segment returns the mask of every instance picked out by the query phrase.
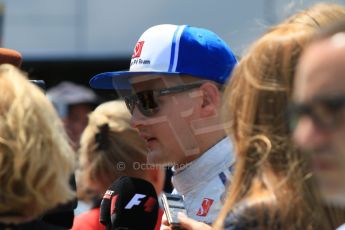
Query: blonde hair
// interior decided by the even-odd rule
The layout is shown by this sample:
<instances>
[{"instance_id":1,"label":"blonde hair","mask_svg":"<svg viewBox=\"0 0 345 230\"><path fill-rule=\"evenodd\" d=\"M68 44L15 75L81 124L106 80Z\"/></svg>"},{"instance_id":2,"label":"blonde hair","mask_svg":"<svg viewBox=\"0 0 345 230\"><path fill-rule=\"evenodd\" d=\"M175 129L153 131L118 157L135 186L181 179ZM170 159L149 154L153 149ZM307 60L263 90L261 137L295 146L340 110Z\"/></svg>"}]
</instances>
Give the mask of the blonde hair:
<instances>
[{"instance_id":1,"label":"blonde hair","mask_svg":"<svg viewBox=\"0 0 345 230\"><path fill-rule=\"evenodd\" d=\"M89 115L89 122L81 137L80 159L82 166L82 179L87 182L99 181L108 187L111 183L119 177L124 175L142 177L143 172L141 167L146 161L147 152L144 140L139 136L138 131L130 126L130 120L131 116L123 101L112 101L101 104L96 110Z\"/></svg>"},{"instance_id":2,"label":"blonde hair","mask_svg":"<svg viewBox=\"0 0 345 230\"><path fill-rule=\"evenodd\" d=\"M3 216L13 216L34 218L46 211L73 198L74 194L69 185L69 179L72 174L74 166L73 161L75 155L69 144L62 124L52 105L41 90L29 82L24 74L14 66L8 64L4 64L0 66L0 89L1 93L0 102L0 214Z\"/></svg>"},{"instance_id":3,"label":"blonde hair","mask_svg":"<svg viewBox=\"0 0 345 230\"><path fill-rule=\"evenodd\" d=\"M275 209L270 216L279 216L279 222L282 228L287 227L295 229L304 229L315 225L317 219L322 215L317 211L321 206L318 197L313 190L313 183L310 179L309 162L308 155L300 153L294 146L290 138L287 110L290 99L296 65L303 49L320 27L323 27L345 16L345 8L334 4L318 4L289 18L282 23L272 28L251 46L250 50L242 59L234 71L230 83L225 92L225 117L232 122L231 128L226 132L233 138L236 149L237 159L234 175L224 207L214 225L215 229L221 229L225 218L238 202L248 199L258 199L275 205Z\"/></svg>"}]
</instances>

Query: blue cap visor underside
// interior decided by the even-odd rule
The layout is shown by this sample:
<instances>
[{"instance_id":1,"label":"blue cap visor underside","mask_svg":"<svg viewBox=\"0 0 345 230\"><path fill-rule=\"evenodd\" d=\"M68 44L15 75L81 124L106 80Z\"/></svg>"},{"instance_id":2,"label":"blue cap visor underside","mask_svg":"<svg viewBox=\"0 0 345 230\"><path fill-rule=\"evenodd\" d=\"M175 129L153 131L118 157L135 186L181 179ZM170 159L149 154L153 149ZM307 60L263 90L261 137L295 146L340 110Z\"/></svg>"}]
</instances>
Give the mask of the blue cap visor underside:
<instances>
[{"instance_id":1,"label":"blue cap visor underside","mask_svg":"<svg viewBox=\"0 0 345 230\"><path fill-rule=\"evenodd\" d=\"M127 90L131 90L131 85L129 81L130 78L135 76L156 75L178 75L182 73L174 72L159 72L153 71L151 72L147 71L143 72L125 71L119 71L117 72L107 72L99 74L93 77L92 78L89 82L90 86L95 89L104 89Z\"/></svg>"}]
</instances>

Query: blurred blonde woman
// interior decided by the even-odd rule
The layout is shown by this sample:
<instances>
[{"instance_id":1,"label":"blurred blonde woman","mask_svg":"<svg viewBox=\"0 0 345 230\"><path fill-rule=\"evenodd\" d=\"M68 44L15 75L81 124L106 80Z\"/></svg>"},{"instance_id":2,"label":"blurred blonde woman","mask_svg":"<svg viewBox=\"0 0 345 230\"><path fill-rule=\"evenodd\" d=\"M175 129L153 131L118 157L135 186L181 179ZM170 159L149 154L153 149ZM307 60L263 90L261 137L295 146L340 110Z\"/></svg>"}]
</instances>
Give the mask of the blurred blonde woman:
<instances>
[{"instance_id":1,"label":"blurred blonde woman","mask_svg":"<svg viewBox=\"0 0 345 230\"><path fill-rule=\"evenodd\" d=\"M89 122L81 137L81 145L79 158L79 162L81 167L79 183L98 194L103 195L112 182L122 176L129 176L144 179L152 183L158 195L162 191L165 177L164 171L158 168L152 167L146 164L147 151L144 140L139 136L138 131L130 126L130 120L131 116L124 102L122 101L113 101L100 104L89 116ZM77 216L72 229L81 229L85 230L90 229L106 229L99 222L99 206L88 212Z\"/></svg>"},{"instance_id":2,"label":"blurred blonde woman","mask_svg":"<svg viewBox=\"0 0 345 230\"><path fill-rule=\"evenodd\" d=\"M343 221L335 212L331 212L331 220L325 217L330 213L323 208L319 198L314 189L309 167L309 159L307 155L301 153L296 149L291 140L287 116L288 106L290 102L296 64L303 49L317 31L320 28L339 20L345 16L345 8L334 4L318 4L293 16L271 29L252 45L249 51L240 62L234 72L229 85L226 90L226 118L233 122L228 134L233 138L236 147L237 159L233 180L223 209L214 225L215 229L289 229L333 229Z\"/></svg>"},{"instance_id":3,"label":"blurred blonde woman","mask_svg":"<svg viewBox=\"0 0 345 230\"><path fill-rule=\"evenodd\" d=\"M232 121L231 127L227 132L234 142L236 157L236 163L233 176L224 206L213 226L214 229L229 229L233 230L252 229L333 229L343 222L341 213L324 209L313 184L309 167L309 160L308 156L299 152L294 146L290 138L290 134L287 113L296 65L302 50L311 39L318 29L344 17L345 13L345 8L335 4L317 4L309 9L299 12L278 25L270 29L252 45L248 52L240 61L233 73L225 92L225 119ZM187 229L210 229L210 227L182 216L183 227ZM329 213L332 219L326 219Z\"/></svg>"},{"instance_id":4,"label":"blurred blonde woman","mask_svg":"<svg viewBox=\"0 0 345 230\"><path fill-rule=\"evenodd\" d=\"M39 220L42 214L55 207L72 199L74 195L68 182L74 168L74 153L69 144L61 122L52 105L41 90L29 82L24 74L14 66L4 63L0 68L0 89L1 93L0 102L0 228L39 229L60 229L57 227L46 224Z\"/></svg>"}]
</instances>

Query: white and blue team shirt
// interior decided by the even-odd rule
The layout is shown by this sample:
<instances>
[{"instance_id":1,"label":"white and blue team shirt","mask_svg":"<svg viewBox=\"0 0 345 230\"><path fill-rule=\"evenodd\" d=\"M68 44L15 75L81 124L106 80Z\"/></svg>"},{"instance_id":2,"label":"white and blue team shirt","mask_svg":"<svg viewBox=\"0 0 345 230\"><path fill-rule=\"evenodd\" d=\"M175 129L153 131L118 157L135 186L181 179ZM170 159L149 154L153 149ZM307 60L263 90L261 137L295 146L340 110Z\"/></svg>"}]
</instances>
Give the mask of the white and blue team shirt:
<instances>
[{"instance_id":1,"label":"white and blue team shirt","mask_svg":"<svg viewBox=\"0 0 345 230\"><path fill-rule=\"evenodd\" d=\"M186 168L180 171L175 171L172 180L174 188L173 193L177 193L184 196L185 206L188 217L211 225L216 219L223 205L223 201L222 197L226 191L228 183L231 179L231 173L235 160L232 143L229 138L225 138L219 142L194 161Z\"/></svg>"}]
</instances>

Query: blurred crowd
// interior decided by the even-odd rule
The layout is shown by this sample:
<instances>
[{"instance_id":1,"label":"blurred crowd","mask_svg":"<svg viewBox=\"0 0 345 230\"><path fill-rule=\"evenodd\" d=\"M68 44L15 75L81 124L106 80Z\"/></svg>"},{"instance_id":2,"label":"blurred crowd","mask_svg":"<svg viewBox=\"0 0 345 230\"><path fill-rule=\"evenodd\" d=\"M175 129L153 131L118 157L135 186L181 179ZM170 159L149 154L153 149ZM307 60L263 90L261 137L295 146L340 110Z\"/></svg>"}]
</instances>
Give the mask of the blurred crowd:
<instances>
[{"instance_id":1,"label":"blurred crowd","mask_svg":"<svg viewBox=\"0 0 345 230\"><path fill-rule=\"evenodd\" d=\"M156 25L146 29L135 44L128 71L108 72L89 77L89 87L66 81L46 90L21 69L22 55L14 50L0 47L0 229L69 229L80 230L97 229L160 230L179 229L195 230L220 229L236 230L251 229L345 229L345 7L337 4L320 3L296 13L278 24L271 27L254 42L243 55L235 55L229 45L208 28L170 24ZM119 97L112 101L105 101L94 90L113 90ZM171 198L171 206L167 208L166 197ZM174 189L169 190L167 184Z\"/></svg>"}]
</instances>

